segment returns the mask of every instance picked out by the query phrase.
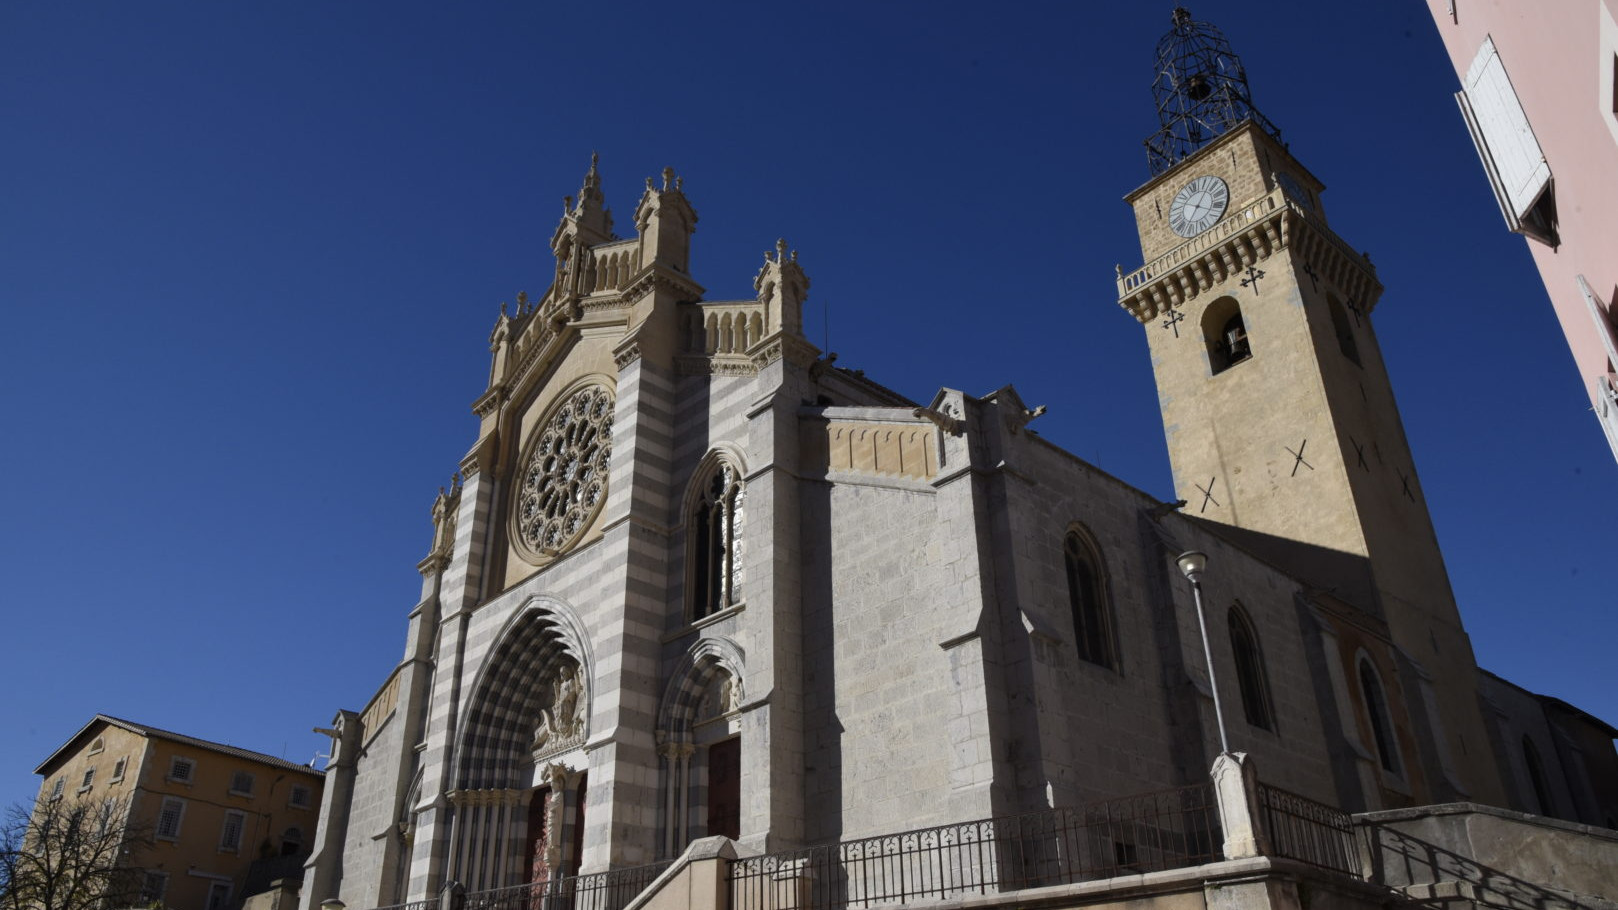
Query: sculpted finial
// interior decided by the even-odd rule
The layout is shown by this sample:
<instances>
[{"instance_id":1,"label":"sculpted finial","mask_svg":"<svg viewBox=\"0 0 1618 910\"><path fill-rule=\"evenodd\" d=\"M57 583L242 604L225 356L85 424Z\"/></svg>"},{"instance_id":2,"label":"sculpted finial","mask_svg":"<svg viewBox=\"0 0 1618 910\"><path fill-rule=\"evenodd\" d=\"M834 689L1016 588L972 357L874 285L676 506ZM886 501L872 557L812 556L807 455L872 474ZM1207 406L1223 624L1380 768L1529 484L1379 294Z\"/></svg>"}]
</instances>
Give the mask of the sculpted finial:
<instances>
[{"instance_id":1,"label":"sculpted finial","mask_svg":"<svg viewBox=\"0 0 1618 910\"><path fill-rule=\"evenodd\" d=\"M573 205L573 197L570 195L564 195L564 215L565 215L571 212Z\"/></svg>"},{"instance_id":2,"label":"sculpted finial","mask_svg":"<svg viewBox=\"0 0 1618 910\"><path fill-rule=\"evenodd\" d=\"M654 181L652 177L649 176L645 178L646 189L651 192L654 188Z\"/></svg>"},{"instance_id":3,"label":"sculpted finial","mask_svg":"<svg viewBox=\"0 0 1618 910\"><path fill-rule=\"evenodd\" d=\"M599 156L597 152L593 151L591 157L591 161L590 172L595 173L598 168Z\"/></svg>"},{"instance_id":4,"label":"sculpted finial","mask_svg":"<svg viewBox=\"0 0 1618 910\"><path fill-rule=\"evenodd\" d=\"M508 305L506 301L502 301L500 306L501 316L502 318L506 318L508 316L507 309Z\"/></svg>"},{"instance_id":5,"label":"sculpted finial","mask_svg":"<svg viewBox=\"0 0 1618 910\"><path fill-rule=\"evenodd\" d=\"M670 189L675 173L672 167L666 167L662 170L663 184L663 189L666 191Z\"/></svg>"}]
</instances>

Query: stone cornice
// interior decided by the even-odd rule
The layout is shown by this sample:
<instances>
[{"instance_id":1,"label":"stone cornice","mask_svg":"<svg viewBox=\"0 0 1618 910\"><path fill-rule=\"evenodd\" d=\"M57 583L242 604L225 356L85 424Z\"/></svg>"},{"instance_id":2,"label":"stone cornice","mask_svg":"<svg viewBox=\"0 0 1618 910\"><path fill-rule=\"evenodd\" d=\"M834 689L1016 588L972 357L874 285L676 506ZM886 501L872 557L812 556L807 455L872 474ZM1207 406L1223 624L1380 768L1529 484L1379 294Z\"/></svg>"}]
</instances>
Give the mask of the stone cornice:
<instances>
[{"instance_id":1,"label":"stone cornice","mask_svg":"<svg viewBox=\"0 0 1618 910\"><path fill-rule=\"evenodd\" d=\"M1182 305L1290 246L1324 273L1320 277L1332 282L1368 314L1383 289L1368 258L1350 247L1317 218L1278 188L1235 212L1203 234L1189 240L1129 274L1118 276L1119 303L1144 324L1168 308Z\"/></svg>"},{"instance_id":2,"label":"stone cornice","mask_svg":"<svg viewBox=\"0 0 1618 910\"><path fill-rule=\"evenodd\" d=\"M472 403L472 410L476 416L485 417L500 407L506 399L506 388L504 384L498 382Z\"/></svg>"},{"instance_id":3,"label":"stone cornice","mask_svg":"<svg viewBox=\"0 0 1618 910\"><path fill-rule=\"evenodd\" d=\"M624 303L633 304L656 290L668 291L686 300L700 300L704 292L703 288L688 277L654 263L641 271L624 289L621 296Z\"/></svg>"}]
</instances>

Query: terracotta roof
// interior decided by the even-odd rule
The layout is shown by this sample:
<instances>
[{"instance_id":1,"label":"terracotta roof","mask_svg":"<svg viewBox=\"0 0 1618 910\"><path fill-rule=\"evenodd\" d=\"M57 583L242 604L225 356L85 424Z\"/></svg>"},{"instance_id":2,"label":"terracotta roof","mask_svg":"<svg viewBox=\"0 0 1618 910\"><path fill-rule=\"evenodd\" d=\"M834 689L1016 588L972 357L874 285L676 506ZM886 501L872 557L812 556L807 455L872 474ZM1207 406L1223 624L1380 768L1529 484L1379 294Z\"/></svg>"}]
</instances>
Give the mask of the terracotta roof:
<instances>
[{"instance_id":1,"label":"terracotta roof","mask_svg":"<svg viewBox=\"0 0 1618 910\"><path fill-rule=\"evenodd\" d=\"M40 775L77 741L98 724L106 724L148 737L163 739L287 770L299 771L315 775L324 775L323 771L296 762L230 745L210 741L98 713L93 719L78 731L41 763L34 771Z\"/></svg>"}]
</instances>

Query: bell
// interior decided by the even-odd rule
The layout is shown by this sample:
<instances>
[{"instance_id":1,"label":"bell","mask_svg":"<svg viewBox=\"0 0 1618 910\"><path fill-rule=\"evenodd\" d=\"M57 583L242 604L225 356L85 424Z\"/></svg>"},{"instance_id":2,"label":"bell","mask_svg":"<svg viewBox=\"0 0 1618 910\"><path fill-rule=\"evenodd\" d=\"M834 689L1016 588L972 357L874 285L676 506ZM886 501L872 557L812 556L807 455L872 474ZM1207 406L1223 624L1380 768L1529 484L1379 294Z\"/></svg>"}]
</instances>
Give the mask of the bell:
<instances>
[{"instance_id":1,"label":"bell","mask_svg":"<svg viewBox=\"0 0 1618 910\"><path fill-rule=\"evenodd\" d=\"M1186 84L1185 93L1192 101L1200 101L1208 97L1213 92L1213 87L1204 75L1200 74L1191 75Z\"/></svg>"}]
</instances>

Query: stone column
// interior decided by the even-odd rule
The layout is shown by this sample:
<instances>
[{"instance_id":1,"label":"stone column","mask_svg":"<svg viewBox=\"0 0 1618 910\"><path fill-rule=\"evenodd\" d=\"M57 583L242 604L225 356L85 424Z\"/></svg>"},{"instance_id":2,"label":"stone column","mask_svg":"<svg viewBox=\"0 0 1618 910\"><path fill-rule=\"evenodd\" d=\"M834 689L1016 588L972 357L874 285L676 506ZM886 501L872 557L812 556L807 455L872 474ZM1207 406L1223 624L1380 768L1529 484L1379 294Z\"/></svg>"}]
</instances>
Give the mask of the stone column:
<instances>
[{"instance_id":1,"label":"stone column","mask_svg":"<svg viewBox=\"0 0 1618 910\"><path fill-rule=\"evenodd\" d=\"M342 879L344 850L361 736L359 715L349 711L340 711L334 721L335 729L322 731L332 736L333 751L326 770L326 781L313 853L305 865L307 882L302 890L300 905L307 910L333 902L343 906L337 899Z\"/></svg>"},{"instance_id":2,"label":"stone column","mask_svg":"<svg viewBox=\"0 0 1618 910\"><path fill-rule=\"evenodd\" d=\"M1211 770L1224 838L1223 851L1225 859L1238 859L1268 854L1267 839L1264 835L1262 808L1258 800L1258 784L1254 764L1245 753L1225 752L1217 758Z\"/></svg>"}]
</instances>

